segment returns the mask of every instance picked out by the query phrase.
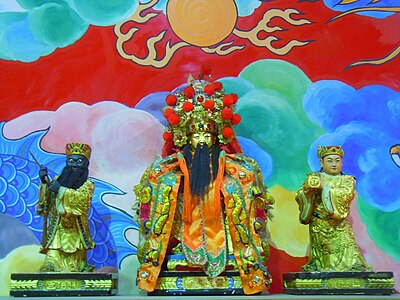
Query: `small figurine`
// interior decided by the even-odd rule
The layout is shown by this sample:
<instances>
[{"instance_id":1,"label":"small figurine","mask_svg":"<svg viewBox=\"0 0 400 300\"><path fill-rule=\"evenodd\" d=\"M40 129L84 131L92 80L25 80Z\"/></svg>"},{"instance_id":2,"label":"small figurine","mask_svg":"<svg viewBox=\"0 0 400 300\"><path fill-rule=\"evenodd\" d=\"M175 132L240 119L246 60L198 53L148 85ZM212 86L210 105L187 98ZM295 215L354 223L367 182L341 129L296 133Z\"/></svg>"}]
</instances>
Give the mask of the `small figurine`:
<instances>
[{"instance_id":1,"label":"small figurine","mask_svg":"<svg viewBox=\"0 0 400 300\"><path fill-rule=\"evenodd\" d=\"M308 263L302 267L302 272L364 272L372 269L364 260L356 244L350 222L348 217L351 203L355 197L356 193L355 187L356 181L354 177L342 174L342 159L344 152L340 146L318 146L318 156L320 159L321 171L309 174L307 178L296 194L296 200L299 206L300 212L300 221L302 224L309 225L310 243L310 250Z\"/></svg>"},{"instance_id":2,"label":"small figurine","mask_svg":"<svg viewBox=\"0 0 400 300\"><path fill-rule=\"evenodd\" d=\"M38 214L44 217L44 224L41 253L47 254L39 272L85 272L92 271L94 267L88 264L86 258L86 251L95 247L93 240L89 231L88 220L88 214L94 191L94 183L88 179L88 169L91 152L90 146L86 144L76 143L70 143L66 145L66 165L61 174L50 181L48 177L47 168L41 167L39 172L40 182L39 200L36 209Z\"/></svg>"},{"instance_id":3,"label":"small figurine","mask_svg":"<svg viewBox=\"0 0 400 300\"><path fill-rule=\"evenodd\" d=\"M230 286L240 287L245 294L259 293L269 287L271 280L267 267L269 253L268 236L266 227L268 210L275 201L264 185L259 165L253 159L243 154L231 126L240 122L240 116L234 113L237 94L225 94L221 83L194 79L189 77L188 86L181 91L168 95L166 99L167 106L162 110L169 123L163 136L165 141L162 159L155 161L145 172L140 183L134 188L138 201L139 240L138 249L138 256L141 266L138 271L138 286L149 292L159 289L180 289L188 290L196 288L207 290L224 287L218 282L224 282L228 291ZM186 270L179 275L190 279L172 283L172 279L164 281L159 279L165 271L178 270ZM238 283L232 279L217 280L225 270L235 270ZM199 273L204 276L201 280L195 281ZM172 261L174 255L179 258Z\"/></svg>"}]
</instances>

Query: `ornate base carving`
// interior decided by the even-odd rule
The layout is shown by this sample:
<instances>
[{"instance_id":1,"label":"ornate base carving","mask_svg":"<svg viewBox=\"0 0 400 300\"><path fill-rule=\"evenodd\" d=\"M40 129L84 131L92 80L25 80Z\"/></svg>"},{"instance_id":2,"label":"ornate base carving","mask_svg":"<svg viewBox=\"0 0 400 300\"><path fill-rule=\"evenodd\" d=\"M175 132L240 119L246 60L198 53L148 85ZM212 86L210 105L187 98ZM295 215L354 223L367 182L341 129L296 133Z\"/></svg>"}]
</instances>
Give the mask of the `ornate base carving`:
<instances>
[{"instance_id":1,"label":"ornate base carving","mask_svg":"<svg viewBox=\"0 0 400 300\"><path fill-rule=\"evenodd\" d=\"M243 295L242 285L240 277L238 272L225 272L216 278L212 279L202 272L184 272L166 271L161 273L158 279L155 291L147 294L150 295Z\"/></svg>"},{"instance_id":2,"label":"ornate base carving","mask_svg":"<svg viewBox=\"0 0 400 300\"><path fill-rule=\"evenodd\" d=\"M118 277L117 273L56 273L50 272L48 273L15 273L11 274L10 291L10 296L20 297L25 296L37 297L44 296L104 296L117 295Z\"/></svg>"},{"instance_id":3,"label":"ornate base carving","mask_svg":"<svg viewBox=\"0 0 400 300\"><path fill-rule=\"evenodd\" d=\"M320 272L316 273L298 272L296 273L287 273L283 274L284 286L284 293L290 294L311 295L332 294L355 295L389 295L393 293L394 287L393 272Z\"/></svg>"},{"instance_id":4,"label":"ornate base carving","mask_svg":"<svg viewBox=\"0 0 400 300\"><path fill-rule=\"evenodd\" d=\"M177 254L169 256L159 276L155 291L148 293L148 295L243 295L242 284L240 276L233 256L228 256L227 265L227 270L213 280L198 268L191 268L187 263L183 255Z\"/></svg>"}]
</instances>

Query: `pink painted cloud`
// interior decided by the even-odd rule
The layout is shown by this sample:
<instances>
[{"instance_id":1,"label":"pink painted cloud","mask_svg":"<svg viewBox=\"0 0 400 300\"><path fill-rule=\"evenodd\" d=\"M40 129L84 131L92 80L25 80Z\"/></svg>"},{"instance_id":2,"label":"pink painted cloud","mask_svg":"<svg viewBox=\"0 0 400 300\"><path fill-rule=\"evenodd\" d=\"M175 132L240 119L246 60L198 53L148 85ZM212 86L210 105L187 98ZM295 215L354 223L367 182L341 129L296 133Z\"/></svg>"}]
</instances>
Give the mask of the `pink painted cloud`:
<instances>
[{"instance_id":1,"label":"pink painted cloud","mask_svg":"<svg viewBox=\"0 0 400 300\"><path fill-rule=\"evenodd\" d=\"M130 214L134 213L131 209L134 201L133 186L138 183L146 167L161 153L162 145L162 135L164 127L155 117L145 111L134 109L113 101L103 101L90 106L82 103L70 102L63 105L55 111L36 111L28 113L6 123L4 127L4 135L10 139L17 139L27 135L32 132L49 128L48 132L42 140L41 147L46 151L54 153L65 153L64 148L67 143L72 141L88 143L92 148L92 153L90 165L90 176L111 183L128 194L122 196L106 195L105 201L120 208Z\"/></svg>"}]
</instances>

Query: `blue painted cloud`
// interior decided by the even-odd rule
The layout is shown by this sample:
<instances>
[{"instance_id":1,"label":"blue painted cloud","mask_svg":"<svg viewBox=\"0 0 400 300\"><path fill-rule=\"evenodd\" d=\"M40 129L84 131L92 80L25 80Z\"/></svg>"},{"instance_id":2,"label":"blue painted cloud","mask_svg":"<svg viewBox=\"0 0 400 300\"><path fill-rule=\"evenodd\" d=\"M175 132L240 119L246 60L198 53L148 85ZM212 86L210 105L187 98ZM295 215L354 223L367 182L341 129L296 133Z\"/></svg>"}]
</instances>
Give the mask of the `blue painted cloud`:
<instances>
[{"instance_id":1,"label":"blue painted cloud","mask_svg":"<svg viewBox=\"0 0 400 300\"><path fill-rule=\"evenodd\" d=\"M399 0L381 0L374 2L370 0L359 0L344 4L341 4L342 0L324 0L324 4L328 7L333 10L342 12L347 11L354 9L365 8L371 8L378 7L382 8L389 7L399 7ZM394 14L394 13L378 11L368 11L364 12L360 12L359 14L376 18L385 18Z\"/></svg>"},{"instance_id":2,"label":"blue painted cloud","mask_svg":"<svg viewBox=\"0 0 400 300\"><path fill-rule=\"evenodd\" d=\"M127 19L136 9L138 5L138 0L114 0L106 1L84 0L68 0L64 1L46 0L18 0L19 8L13 0L12 5L2 6L0 14L0 59L15 60L26 62L31 62L51 53L58 48L66 47L74 43L84 35L90 25L105 26L114 25Z\"/></svg>"},{"instance_id":3,"label":"blue painted cloud","mask_svg":"<svg viewBox=\"0 0 400 300\"><path fill-rule=\"evenodd\" d=\"M236 5L238 10L238 16L243 17L245 17L251 15L257 7L258 8L261 4L261 2L257 0L235 0Z\"/></svg>"},{"instance_id":4,"label":"blue painted cloud","mask_svg":"<svg viewBox=\"0 0 400 300\"><path fill-rule=\"evenodd\" d=\"M271 156L260 147L253 141L249 139L242 137L238 137L238 140L244 153L255 160L258 164L262 172L263 178L264 183L268 182L271 178L274 172L273 165L273 160Z\"/></svg>"},{"instance_id":5,"label":"blue painted cloud","mask_svg":"<svg viewBox=\"0 0 400 300\"><path fill-rule=\"evenodd\" d=\"M372 85L357 90L339 81L320 81L313 84L308 90L303 100L305 111L311 120L321 125L328 133L319 137L312 145L309 155L309 163L314 170L319 169L319 163L315 153L318 145L339 144L345 149L344 166L344 172L351 174L357 178L358 185L357 189L359 194L367 203L384 211L389 212L394 211L400 208L400 186L397 181L399 170L392 160L389 151L392 145L399 143L400 119L400 93L382 85Z\"/></svg>"}]
</instances>

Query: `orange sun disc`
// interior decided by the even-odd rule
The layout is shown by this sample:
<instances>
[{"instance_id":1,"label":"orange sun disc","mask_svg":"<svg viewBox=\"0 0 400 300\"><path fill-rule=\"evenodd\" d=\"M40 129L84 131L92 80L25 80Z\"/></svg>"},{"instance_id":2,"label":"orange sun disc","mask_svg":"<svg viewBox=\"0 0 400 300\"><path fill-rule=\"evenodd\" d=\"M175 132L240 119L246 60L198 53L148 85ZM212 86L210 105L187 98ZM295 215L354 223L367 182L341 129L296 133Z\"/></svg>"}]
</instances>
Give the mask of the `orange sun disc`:
<instances>
[{"instance_id":1,"label":"orange sun disc","mask_svg":"<svg viewBox=\"0 0 400 300\"><path fill-rule=\"evenodd\" d=\"M167 6L167 18L174 33L184 41L190 44L202 47L210 46L214 45L223 40L232 33L236 23L237 17L237 9L234 0L169 0Z\"/></svg>"}]
</instances>

